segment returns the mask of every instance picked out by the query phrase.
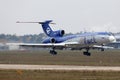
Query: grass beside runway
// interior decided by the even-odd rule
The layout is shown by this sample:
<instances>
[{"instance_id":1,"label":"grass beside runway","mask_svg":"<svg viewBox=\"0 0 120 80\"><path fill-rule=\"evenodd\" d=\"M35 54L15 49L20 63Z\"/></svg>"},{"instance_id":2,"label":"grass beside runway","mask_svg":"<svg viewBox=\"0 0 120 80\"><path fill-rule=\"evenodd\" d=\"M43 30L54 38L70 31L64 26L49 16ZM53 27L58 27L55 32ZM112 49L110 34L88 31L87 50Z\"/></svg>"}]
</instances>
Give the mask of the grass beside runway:
<instances>
[{"instance_id":1,"label":"grass beside runway","mask_svg":"<svg viewBox=\"0 0 120 80\"><path fill-rule=\"evenodd\" d=\"M107 50L103 52L99 51L91 51L92 55L90 56L84 56L82 53L82 51L72 51L67 50L63 51L58 51L58 55L56 55L54 56L49 54L48 51L4 51L0 52L0 64L34 64L41 65L39 64L46 65L73 65L90 66L120 66L120 50Z\"/></svg>"},{"instance_id":2,"label":"grass beside runway","mask_svg":"<svg viewBox=\"0 0 120 80\"><path fill-rule=\"evenodd\" d=\"M58 55L54 56L49 54L48 51L8 51L0 52L0 63L3 64L35 64L40 65L38 64L43 64L48 65L46 64L55 65L74 65L91 66L120 66L120 51L118 50L107 50L104 52L96 51L92 51L91 50L92 54L90 57L82 55L82 51L58 51ZM58 71L52 70L54 71L45 70L47 71L39 70L0 70L0 80L120 80L120 72L118 71L82 71Z\"/></svg>"},{"instance_id":3,"label":"grass beside runway","mask_svg":"<svg viewBox=\"0 0 120 80\"><path fill-rule=\"evenodd\" d=\"M46 70L48 71L36 70L0 70L0 80L120 80L120 72L116 72L108 71L105 72L101 71L52 71Z\"/></svg>"}]
</instances>

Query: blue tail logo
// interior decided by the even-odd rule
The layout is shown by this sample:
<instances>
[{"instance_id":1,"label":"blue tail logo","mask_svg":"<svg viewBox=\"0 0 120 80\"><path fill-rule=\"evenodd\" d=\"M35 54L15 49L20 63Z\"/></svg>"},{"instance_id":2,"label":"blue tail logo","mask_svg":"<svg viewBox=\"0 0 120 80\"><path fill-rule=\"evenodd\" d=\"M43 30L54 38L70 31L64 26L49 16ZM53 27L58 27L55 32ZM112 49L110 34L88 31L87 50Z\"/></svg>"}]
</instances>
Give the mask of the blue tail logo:
<instances>
[{"instance_id":1,"label":"blue tail logo","mask_svg":"<svg viewBox=\"0 0 120 80\"><path fill-rule=\"evenodd\" d=\"M50 30L51 31L49 27L46 29L46 33L49 34L50 34Z\"/></svg>"},{"instance_id":2,"label":"blue tail logo","mask_svg":"<svg viewBox=\"0 0 120 80\"><path fill-rule=\"evenodd\" d=\"M44 31L46 35L51 37L52 32L53 32L49 25L52 21L53 20L49 20L41 23L39 24L42 24L43 31Z\"/></svg>"}]
</instances>

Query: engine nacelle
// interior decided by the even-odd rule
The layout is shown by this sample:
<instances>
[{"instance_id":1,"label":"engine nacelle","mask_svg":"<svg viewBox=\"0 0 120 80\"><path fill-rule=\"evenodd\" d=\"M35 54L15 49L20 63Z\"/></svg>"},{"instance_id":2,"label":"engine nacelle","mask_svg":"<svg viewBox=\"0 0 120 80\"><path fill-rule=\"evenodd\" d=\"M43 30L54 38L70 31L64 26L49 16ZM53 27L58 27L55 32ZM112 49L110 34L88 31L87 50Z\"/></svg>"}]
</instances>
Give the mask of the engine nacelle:
<instances>
[{"instance_id":1,"label":"engine nacelle","mask_svg":"<svg viewBox=\"0 0 120 80\"><path fill-rule=\"evenodd\" d=\"M63 30L57 30L59 31L54 31L53 34L54 36L61 37L65 34L65 31Z\"/></svg>"},{"instance_id":2,"label":"engine nacelle","mask_svg":"<svg viewBox=\"0 0 120 80\"><path fill-rule=\"evenodd\" d=\"M55 43L57 41L53 38L51 38L50 41L51 43Z\"/></svg>"}]
</instances>

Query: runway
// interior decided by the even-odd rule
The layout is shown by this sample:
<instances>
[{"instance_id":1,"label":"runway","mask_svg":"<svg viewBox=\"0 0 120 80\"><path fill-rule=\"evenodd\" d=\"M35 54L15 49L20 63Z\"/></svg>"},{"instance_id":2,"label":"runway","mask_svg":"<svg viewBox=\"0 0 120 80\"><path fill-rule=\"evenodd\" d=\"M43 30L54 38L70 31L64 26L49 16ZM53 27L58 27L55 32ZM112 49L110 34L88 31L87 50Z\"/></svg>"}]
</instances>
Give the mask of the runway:
<instances>
[{"instance_id":1,"label":"runway","mask_svg":"<svg viewBox=\"0 0 120 80\"><path fill-rule=\"evenodd\" d=\"M120 71L120 67L119 66L117 67L103 66L80 66L66 65L29 65L15 64L0 64L0 68L1 70L8 69L19 70L17 69L24 70L76 70L80 71L84 70L91 71Z\"/></svg>"}]
</instances>

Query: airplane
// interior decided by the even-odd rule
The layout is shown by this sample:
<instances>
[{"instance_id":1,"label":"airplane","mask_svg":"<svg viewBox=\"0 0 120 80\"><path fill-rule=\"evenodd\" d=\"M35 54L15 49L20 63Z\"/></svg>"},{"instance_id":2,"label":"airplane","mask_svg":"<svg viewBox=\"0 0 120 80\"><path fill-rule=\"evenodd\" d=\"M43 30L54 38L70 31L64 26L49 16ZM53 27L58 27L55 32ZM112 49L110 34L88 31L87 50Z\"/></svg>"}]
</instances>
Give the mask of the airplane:
<instances>
[{"instance_id":1,"label":"airplane","mask_svg":"<svg viewBox=\"0 0 120 80\"><path fill-rule=\"evenodd\" d=\"M101 51L104 51L104 44L109 44L107 43L115 42L116 40L114 36L115 35L110 34L112 33L106 32L89 32L78 34L74 34L65 36L65 32L64 30L60 30L54 31L52 30L49 24L56 24L51 21L53 20L47 20L43 22L19 22L19 21L16 23L37 23L42 25L42 28L44 32L48 37L46 39L45 38L41 44L33 43L26 43L20 44L20 46L27 47L36 47L47 48L51 48L50 53L50 54L54 55L58 54L57 53L55 49L64 49L68 48L73 49L83 49L87 50L83 52L84 55L89 56L92 54L88 51L91 49L96 48L101 49Z\"/></svg>"}]
</instances>

